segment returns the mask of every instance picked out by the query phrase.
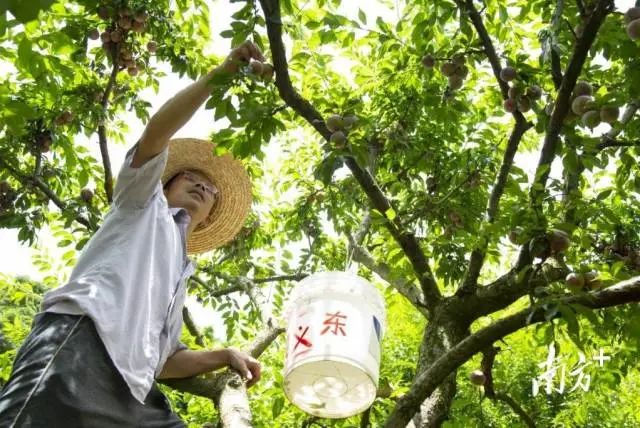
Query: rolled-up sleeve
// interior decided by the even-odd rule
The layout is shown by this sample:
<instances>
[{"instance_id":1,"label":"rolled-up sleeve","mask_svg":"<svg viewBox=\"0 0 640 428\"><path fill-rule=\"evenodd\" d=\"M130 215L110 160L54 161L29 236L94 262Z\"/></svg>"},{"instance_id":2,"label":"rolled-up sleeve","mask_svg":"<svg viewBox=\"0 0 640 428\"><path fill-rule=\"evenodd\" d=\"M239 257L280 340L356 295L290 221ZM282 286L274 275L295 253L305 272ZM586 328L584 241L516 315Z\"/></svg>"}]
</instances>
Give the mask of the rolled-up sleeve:
<instances>
[{"instance_id":1,"label":"rolled-up sleeve","mask_svg":"<svg viewBox=\"0 0 640 428\"><path fill-rule=\"evenodd\" d=\"M114 203L117 207L136 208L145 208L154 195L158 193L162 193L162 187L161 178L167 162L168 154L168 148L167 148L137 168L130 166L138 145L136 144L127 152L124 163L118 175L114 192Z\"/></svg>"}]
</instances>

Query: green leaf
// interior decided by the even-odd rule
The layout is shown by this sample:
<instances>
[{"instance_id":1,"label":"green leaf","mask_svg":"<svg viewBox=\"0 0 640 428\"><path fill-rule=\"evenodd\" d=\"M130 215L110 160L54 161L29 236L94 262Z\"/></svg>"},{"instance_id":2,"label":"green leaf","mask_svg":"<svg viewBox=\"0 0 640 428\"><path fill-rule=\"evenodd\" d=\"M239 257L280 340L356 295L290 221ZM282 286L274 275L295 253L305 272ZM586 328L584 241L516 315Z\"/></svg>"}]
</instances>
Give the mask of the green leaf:
<instances>
[{"instance_id":1,"label":"green leaf","mask_svg":"<svg viewBox=\"0 0 640 428\"><path fill-rule=\"evenodd\" d=\"M25 23L36 19L40 11L47 9L54 3L54 0L8 0L8 10L19 22Z\"/></svg>"}]
</instances>

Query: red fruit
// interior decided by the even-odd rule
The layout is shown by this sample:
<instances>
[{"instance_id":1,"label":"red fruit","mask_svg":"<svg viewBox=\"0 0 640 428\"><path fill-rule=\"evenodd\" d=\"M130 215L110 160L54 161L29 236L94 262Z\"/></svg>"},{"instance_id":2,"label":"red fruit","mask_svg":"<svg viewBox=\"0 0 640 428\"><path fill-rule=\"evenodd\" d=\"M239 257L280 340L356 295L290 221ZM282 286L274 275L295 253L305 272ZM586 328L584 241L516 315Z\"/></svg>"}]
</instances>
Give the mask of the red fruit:
<instances>
[{"instance_id":1,"label":"red fruit","mask_svg":"<svg viewBox=\"0 0 640 428\"><path fill-rule=\"evenodd\" d=\"M99 39L100 37L100 33L98 29L93 29L89 31L88 36L90 39L95 40Z\"/></svg>"},{"instance_id":2,"label":"red fruit","mask_svg":"<svg viewBox=\"0 0 640 428\"><path fill-rule=\"evenodd\" d=\"M266 63L263 64L262 76L263 80L268 82L272 80L274 72L274 68L273 65Z\"/></svg>"},{"instance_id":3,"label":"red fruit","mask_svg":"<svg viewBox=\"0 0 640 428\"><path fill-rule=\"evenodd\" d=\"M503 106L505 111L509 113L512 113L516 111L516 107L517 107L515 99L510 98L505 100L504 99Z\"/></svg>"},{"instance_id":4,"label":"red fruit","mask_svg":"<svg viewBox=\"0 0 640 428\"><path fill-rule=\"evenodd\" d=\"M145 23L144 23L137 21L134 20L132 23L132 29L136 32L140 33L144 32L145 28Z\"/></svg>"},{"instance_id":5,"label":"red fruit","mask_svg":"<svg viewBox=\"0 0 640 428\"><path fill-rule=\"evenodd\" d=\"M155 53L157 49L157 42L156 42L152 40L147 43L147 48L148 52L153 53Z\"/></svg>"},{"instance_id":6,"label":"red fruit","mask_svg":"<svg viewBox=\"0 0 640 428\"><path fill-rule=\"evenodd\" d=\"M102 42L107 42L111 41L111 36L109 31L105 31L100 34L100 38Z\"/></svg>"},{"instance_id":7,"label":"red fruit","mask_svg":"<svg viewBox=\"0 0 640 428\"><path fill-rule=\"evenodd\" d=\"M500 77L503 81L508 82L515 79L517 76L517 71L512 67L507 66L500 71Z\"/></svg>"},{"instance_id":8,"label":"red fruit","mask_svg":"<svg viewBox=\"0 0 640 428\"><path fill-rule=\"evenodd\" d=\"M565 232L561 230L552 230L548 235L548 237L550 248L553 253L560 253L566 251L569 247L571 242L569 235Z\"/></svg>"},{"instance_id":9,"label":"red fruit","mask_svg":"<svg viewBox=\"0 0 640 428\"><path fill-rule=\"evenodd\" d=\"M56 125L64 125L70 123L73 119L73 115L71 112L67 111L63 111L56 119L55 121Z\"/></svg>"},{"instance_id":10,"label":"red fruit","mask_svg":"<svg viewBox=\"0 0 640 428\"><path fill-rule=\"evenodd\" d=\"M570 273L566 278L565 280L567 284L568 285L572 287L580 288L584 287L585 283L585 279L583 275L579 273Z\"/></svg>"},{"instance_id":11,"label":"red fruit","mask_svg":"<svg viewBox=\"0 0 640 428\"><path fill-rule=\"evenodd\" d=\"M470 373L469 378L472 384L479 386L480 386L484 385L486 381L486 377L482 370L474 370L474 371Z\"/></svg>"},{"instance_id":12,"label":"red fruit","mask_svg":"<svg viewBox=\"0 0 640 428\"><path fill-rule=\"evenodd\" d=\"M110 18L110 14L108 8L105 6L99 6L97 10L97 14L100 18L104 20L108 20Z\"/></svg>"},{"instance_id":13,"label":"red fruit","mask_svg":"<svg viewBox=\"0 0 640 428\"><path fill-rule=\"evenodd\" d=\"M625 14L625 24L628 24L635 20L640 19L640 7L631 7Z\"/></svg>"},{"instance_id":14,"label":"red fruit","mask_svg":"<svg viewBox=\"0 0 640 428\"><path fill-rule=\"evenodd\" d=\"M422 57L421 62L424 67L428 69L432 69L435 65L436 61L434 57L432 57L434 56L429 54Z\"/></svg>"},{"instance_id":15,"label":"red fruit","mask_svg":"<svg viewBox=\"0 0 640 428\"><path fill-rule=\"evenodd\" d=\"M110 37L112 42L117 43L121 41L123 36L121 31L119 30L115 30L111 32Z\"/></svg>"},{"instance_id":16,"label":"red fruit","mask_svg":"<svg viewBox=\"0 0 640 428\"><path fill-rule=\"evenodd\" d=\"M627 25L626 30L628 35L632 40L636 40L640 39L640 18L633 21L632 21Z\"/></svg>"},{"instance_id":17,"label":"red fruit","mask_svg":"<svg viewBox=\"0 0 640 428\"><path fill-rule=\"evenodd\" d=\"M447 77L451 76L456 73L457 67L453 62L448 61L442 64L441 63L440 69L441 73Z\"/></svg>"},{"instance_id":18,"label":"red fruit","mask_svg":"<svg viewBox=\"0 0 640 428\"><path fill-rule=\"evenodd\" d=\"M517 109L521 112L528 112L531 108L531 102L529 98L524 96L517 101Z\"/></svg>"},{"instance_id":19,"label":"red fruit","mask_svg":"<svg viewBox=\"0 0 640 428\"><path fill-rule=\"evenodd\" d=\"M252 60L249 65L251 73L259 76L262 75L263 69L264 69L263 64L262 62L256 60Z\"/></svg>"},{"instance_id":20,"label":"red fruit","mask_svg":"<svg viewBox=\"0 0 640 428\"><path fill-rule=\"evenodd\" d=\"M126 17L121 17L118 21L118 25L121 29L126 30L130 29L132 25L132 22L130 18Z\"/></svg>"}]
</instances>

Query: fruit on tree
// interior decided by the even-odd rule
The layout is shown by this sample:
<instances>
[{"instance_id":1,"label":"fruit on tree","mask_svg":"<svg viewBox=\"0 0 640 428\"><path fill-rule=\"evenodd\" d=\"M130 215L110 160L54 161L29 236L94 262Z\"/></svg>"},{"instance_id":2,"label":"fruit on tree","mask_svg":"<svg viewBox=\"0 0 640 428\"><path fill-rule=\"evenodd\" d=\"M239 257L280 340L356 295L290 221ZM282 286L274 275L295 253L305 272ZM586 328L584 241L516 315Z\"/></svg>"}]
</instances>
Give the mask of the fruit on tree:
<instances>
[{"instance_id":1,"label":"fruit on tree","mask_svg":"<svg viewBox=\"0 0 640 428\"><path fill-rule=\"evenodd\" d=\"M149 53L155 53L157 49L157 42L152 40L148 42L146 46Z\"/></svg>"},{"instance_id":2,"label":"fruit on tree","mask_svg":"<svg viewBox=\"0 0 640 428\"><path fill-rule=\"evenodd\" d=\"M463 78L460 76L456 74L453 75L448 77L449 86L452 90L456 90L460 89L463 85Z\"/></svg>"},{"instance_id":3,"label":"fruit on tree","mask_svg":"<svg viewBox=\"0 0 640 428\"><path fill-rule=\"evenodd\" d=\"M65 125L70 123L73 119L73 115L70 111L66 110L65 110L56 118L55 123L57 125Z\"/></svg>"},{"instance_id":4,"label":"fruit on tree","mask_svg":"<svg viewBox=\"0 0 640 428\"><path fill-rule=\"evenodd\" d=\"M348 130L354 127L358 120L358 117L354 114L343 116L344 128Z\"/></svg>"},{"instance_id":5,"label":"fruit on tree","mask_svg":"<svg viewBox=\"0 0 640 428\"><path fill-rule=\"evenodd\" d=\"M127 71L130 76L135 76L137 75L139 71L137 67L137 66L134 65L133 67L129 67L128 66Z\"/></svg>"},{"instance_id":6,"label":"fruit on tree","mask_svg":"<svg viewBox=\"0 0 640 428\"><path fill-rule=\"evenodd\" d=\"M562 230L554 229L548 235L549 246L552 253L560 253L566 251L569 247L571 242L568 234Z\"/></svg>"},{"instance_id":7,"label":"fruit on tree","mask_svg":"<svg viewBox=\"0 0 640 428\"><path fill-rule=\"evenodd\" d=\"M127 30L131 28L132 26L132 22L130 18L126 17L121 17L118 21L118 26L124 30Z\"/></svg>"},{"instance_id":8,"label":"fruit on tree","mask_svg":"<svg viewBox=\"0 0 640 428\"><path fill-rule=\"evenodd\" d=\"M628 35L632 40L636 40L640 39L640 18L629 23L626 28L626 31Z\"/></svg>"},{"instance_id":9,"label":"fruit on tree","mask_svg":"<svg viewBox=\"0 0 640 428\"><path fill-rule=\"evenodd\" d=\"M450 61L446 61L448 62L444 62L440 67L440 70L443 75L447 77L454 75L457 69L457 65Z\"/></svg>"},{"instance_id":10,"label":"fruit on tree","mask_svg":"<svg viewBox=\"0 0 640 428\"><path fill-rule=\"evenodd\" d=\"M601 287L602 283L598 276L598 273L595 271L590 271L585 273L584 272L584 276L585 286L590 289L596 289Z\"/></svg>"},{"instance_id":11,"label":"fruit on tree","mask_svg":"<svg viewBox=\"0 0 640 428\"><path fill-rule=\"evenodd\" d=\"M466 61L465 55L461 53L457 53L455 54L454 54L451 60L455 65L461 67L465 65Z\"/></svg>"},{"instance_id":12,"label":"fruit on tree","mask_svg":"<svg viewBox=\"0 0 640 428\"><path fill-rule=\"evenodd\" d=\"M515 99L522 95L522 88L518 86L511 86L508 91L508 97L512 99Z\"/></svg>"},{"instance_id":13,"label":"fruit on tree","mask_svg":"<svg viewBox=\"0 0 640 428\"><path fill-rule=\"evenodd\" d=\"M619 107L615 106L604 106L600 111L600 119L604 122L611 124L617 121L620 113Z\"/></svg>"},{"instance_id":14,"label":"fruit on tree","mask_svg":"<svg viewBox=\"0 0 640 428\"><path fill-rule=\"evenodd\" d=\"M517 103L516 105L516 100L512 98L507 98L509 99L504 100L503 105L505 111L509 113L512 113L516 111Z\"/></svg>"},{"instance_id":15,"label":"fruit on tree","mask_svg":"<svg viewBox=\"0 0 640 428\"><path fill-rule=\"evenodd\" d=\"M110 38L112 42L117 43L119 43L122 39L123 35L121 30L113 30L110 34Z\"/></svg>"},{"instance_id":16,"label":"fruit on tree","mask_svg":"<svg viewBox=\"0 0 640 428\"><path fill-rule=\"evenodd\" d=\"M530 85L526 90L525 95L534 100L539 100L542 96L542 89L537 85Z\"/></svg>"},{"instance_id":17,"label":"fruit on tree","mask_svg":"<svg viewBox=\"0 0 640 428\"><path fill-rule=\"evenodd\" d=\"M137 11L134 17L135 21L140 22L144 24L146 21L148 17L148 13L144 11Z\"/></svg>"},{"instance_id":18,"label":"fruit on tree","mask_svg":"<svg viewBox=\"0 0 640 428\"><path fill-rule=\"evenodd\" d=\"M268 82L272 80L273 78L274 73L274 69L273 65L267 63L263 63L263 68L261 76L264 81Z\"/></svg>"},{"instance_id":19,"label":"fruit on tree","mask_svg":"<svg viewBox=\"0 0 640 428\"><path fill-rule=\"evenodd\" d=\"M583 95L592 95L593 90L592 85L585 81L578 81L575 86L573 92L573 96L576 97Z\"/></svg>"},{"instance_id":20,"label":"fruit on tree","mask_svg":"<svg viewBox=\"0 0 640 428\"><path fill-rule=\"evenodd\" d=\"M88 37L93 40L96 40L100 38L100 33L98 29L91 29L88 34Z\"/></svg>"},{"instance_id":21,"label":"fruit on tree","mask_svg":"<svg viewBox=\"0 0 640 428\"><path fill-rule=\"evenodd\" d=\"M428 54L424 56L423 56L421 60L422 65L426 68L428 69L432 69L435 65L436 61L433 55Z\"/></svg>"},{"instance_id":22,"label":"fruit on tree","mask_svg":"<svg viewBox=\"0 0 640 428\"><path fill-rule=\"evenodd\" d=\"M13 190L9 182L5 180L1 181L0 182L0 194L6 194Z\"/></svg>"},{"instance_id":23,"label":"fruit on tree","mask_svg":"<svg viewBox=\"0 0 640 428\"><path fill-rule=\"evenodd\" d=\"M515 68L508 66L503 68L500 72L500 77L503 81L508 82L515 79L517 76L517 72Z\"/></svg>"},{"instance_id":24,"label":"fruit on tree","mask_svg":"<svg viewBox=\"0 0 640 428\"><path fill-rule=\"evenodd\" d=\"M132 28L134 32L140 33L144 32L145 28L145 23L143 22L138 21L134 20L132 23Z\"/></svg>"},{"instance_id":25,"label":"fruit on tree","mask_svg":"<svg viewBox=\"0 0 640 428\"><path fill-rule=\"evenodd\" d=\"M472 371L469 376L471 383L475 385L480 386L484 385L486 381L486 377L483 371L478 369L473 371Z\"/></svg>"},{"instance_id":26,"label":"fruit on tree","mask_svg":"<svg viewBox=\"0 0 640 428\"><path fill-rule=\"evenodd\" d=\"M343 119L342 116L338 115L332 115L327 118L326 125L329 130L333 133L340 130L344 128L345 124Z\"/></svg>"},{"instance_id":27,"label":"fruit on tree","mask_svg":"<svg viewBox=\"0 0 640 428\"><path fill-rule=\"evenodd\" d=\"M510 231L508 237L511 242L516 245L520 245L524 243L526 241L525 237L525 233L523 229L519 227L516 227Z\"/></svg>"},{"instance_id":28,"label":"fruit on tree","mask_svg":"<svg viewBox=\"0 0 640 428\"><path fill-rule=\"evenodd\" d=\"M624 16L625 22L625 24L628 24L635 20L640 19L640 7L633 7L629 9L628 9Z\"/></svg>"},{"instance_id":29,"label":"fruit on tree","mask_svg":"<svg viewBox=\"0 0 640 428\"><path fill-rule=\"evenodd\" d=\"M110 18L110 14L108 8L105 6L101 6L97 8L97 13L100 18L104 20L108 20Z\"/></svg>"},{"instance_id":30,"label":"fruit on tree","mask_svg":"<svg viewBox=\"0 0 640 428\"><path fill-rule=\"evenodd\" d=\"M128 17L132 15L132 11L128 7L124 7L118 11L118 15L121 17Z\"/></svg>"},{"instance_id":31,"label":"fruit on tree","mask_svg":"<svg viewBox=\"0 0 640 428\"><path fill-rule=\"evenodd\" d=\"M584 276L580 273L575 273L571 272L573 273L568 274L565 279L566 284L572 287L578 288L582 288L585 284L585 280Z\"/></svg>"},{"instance_id":32,"label":"fruit on tree","mask_svg":"<svg viewBox=\"0 0 640 428\"><path fill-rule=\"evenodd\" d=\"M531 103L530 98L522 96L517 102L517 109L521 112L528 112L531 108Z\"/></svg>"},{"instance_id":33,"label":"fruit on tree","mask_svg":"<svg viewBox=\"0 0 640 428\"><path fill-rule=\"evenodd\" d=\"M90 203L94 195L92 190L88 188L83 188L81 191L80 196L82 200L86 203Z\"/></svg>"},{"instance_id":34,"label":"fruit on tree","mask_svg":"<svg viewBox=\"0 0 640 428\"><path fill-rule=\"evenodd\" d=\"M333 132L330 137L330 142L334 144L336 147L340 148L344 147L344 146L346 142L346 136L343 131L338 130L338 131Z\"/></svg>"},{"instance_id":35,"label":"fruit on tree","mask_svg":"<svg viewBox=\"0 0 640 428\"><path fill-rule=\"evenodd\" d=\"M107 42L111 41L111 36L109 31L105 31L100 34L100 38L102 42Z\"/></svg>"},{"instance_id":36,"label":"fruit on tree","mask_svg":"<svg viewBox=\"0 0 640 428\"><path fill-rule=\"evenodd\" d=\"M580 95L575 98L572 102L571 109L576 115L583 115L587 111L586 107L588 102L593 101L593 98L589 95Z\"/></svg>"},{"instance_id":37,"label":"fruit on tree","mask_svg":"<svg viewBox=\"0 0 640 428\"><path fill-rule=\"evenodd\" d=\"M249 69L251 73L257 75L257 76L261 76L263 71L263 63L259 61L255 60L252 60L249 64Z\"/></svg>"},{"instance_id":38,"label":"fruit on tree","mask_svg":"<svg viewBox=\"0 0 640 428\"><path fill-rule=\"evenodd\" d=\"M455 74L456 75L464 79L465 78L466 78L469 72L469 68L467 66L463 64L464 65L458 66L458 67Z\"/></svg>"},{"instance_id":39,"label":"fruit on tree","mask_svg":"<svg viewBox=\"0 0 640 428\"><path fill-rule=\"evenodd\" d=\"M592 129L599 125L601 120L600 116L600 112L597 110L586 111L581 117L581 120L584 126L588 128Z\"/></svg>"},{"instance_id":40,"label":"fruit on tree","mask_svg":"<svg viewBox=\"0 0 640 428\"><path fill-rule=\"evenodd\" d=\"M546 236L538 236L534 238L529 242L529 251L532 257L535 258L546 259L550 254L551 250L549 241Z\"/></svg>"}]
</instances>

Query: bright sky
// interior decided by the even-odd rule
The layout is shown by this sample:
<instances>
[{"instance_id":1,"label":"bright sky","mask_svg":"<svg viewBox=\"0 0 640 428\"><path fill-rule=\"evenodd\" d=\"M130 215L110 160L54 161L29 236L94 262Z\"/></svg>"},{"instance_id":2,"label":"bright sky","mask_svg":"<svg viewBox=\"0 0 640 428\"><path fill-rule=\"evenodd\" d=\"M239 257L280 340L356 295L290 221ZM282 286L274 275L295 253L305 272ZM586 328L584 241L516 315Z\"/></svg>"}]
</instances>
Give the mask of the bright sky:
<instances>
[{"instance_id":1,"label":"bright sky","mask_svg":"<svg viewBox=\"0 0 640 428\"><path fill-rule=\"evenodd\" d=\"M17 231L12 229L0 229L0 272L12 275L26 275L36 279L41 279L43 275L34 268L31 260L34 250L18 243ZM228 28L231 14L242 5L225 1L216 1L211 8L211 28L213 37L209 48L217 55L225 55L230 49L228 40L217 36L220 32ZM140 97L152 103L152 113L156 110L177 91L191 83L187 78L181 79L166 66L161 64L159 68L168 74L161 80L159 93L155 94L150 89L142 93ZM175 135L178 137L207 137L214 128L211 111L207 111L203 108L199 109L190 122ZM115 174L122 163L127 147L134 143L143 131L143 125L132 113L125 119L129 126L127 137L128 146L113 145L110 151ZM366 10L369 22L374 22L377 15L388 21L396 21L399 15L394 9L395 1L380 2L376 1L367 1ZM193 300L186 303L200 325L213 323L210 313L199 309ZM345 1L341 4L339 12L351 18L356 18L360 2ZM516 162L530 173L534 170L538 154L534 156L517 155ZM38 244L54 256L60 251L46 233L42 233ZM338 60L335 64L343 75L351 75L349 62ZM85 145L95 152L95 158L100 158L95 135L89 141L85 139ZM616 2L618 10L625 10L633 5L633 0L620 0ZM274 152L267 156L275 156Z\"/></svg>"}]
</instances>

